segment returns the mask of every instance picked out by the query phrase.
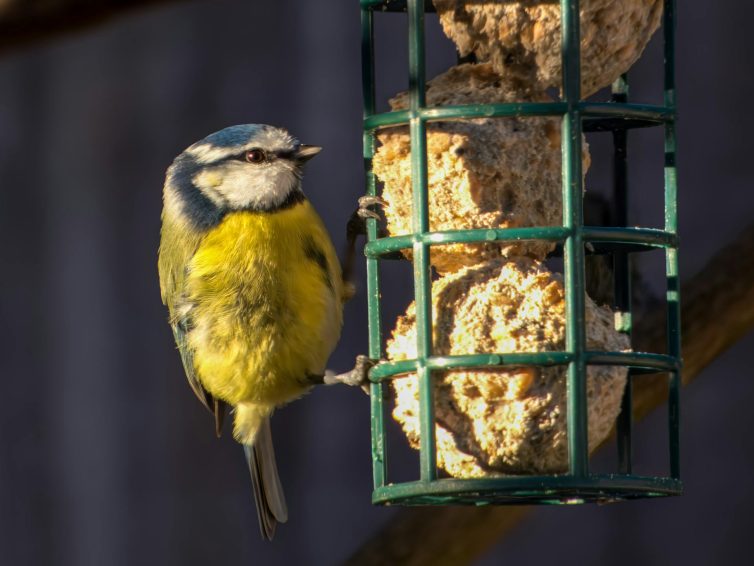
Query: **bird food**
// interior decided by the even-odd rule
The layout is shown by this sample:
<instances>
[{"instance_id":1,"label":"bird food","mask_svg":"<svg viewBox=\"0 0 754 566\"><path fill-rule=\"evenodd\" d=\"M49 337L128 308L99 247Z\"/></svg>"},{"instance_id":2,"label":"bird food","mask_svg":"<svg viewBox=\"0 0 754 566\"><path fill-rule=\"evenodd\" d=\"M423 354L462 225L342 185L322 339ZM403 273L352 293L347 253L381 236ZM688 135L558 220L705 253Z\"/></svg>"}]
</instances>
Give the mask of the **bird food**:
<instances>
[{"instance_id":1,"label":"bird food","mask_svg":"<svg viewBox=\"0 0 754 566\"><path fill-rule=\"evenodd\" d=\"M505 84L520 91L536 93L561 85L561 28L560 5L557 1L543 2L539 0L505 0L478 2L463 0L433 0L446 35L453 40L462 55L474 54L479 61L490 62ZM580 13L582 97L586 97L600 89L609 85L629 69L638 59L660 23L663 0L582 0Z\"/></svg>"},{"instance_id":2,"label":"bird food","mask_svg":"<svg viewBox=\"0 0 754 566\"><path fill-rule=\"evenodd\" d=\"M566 374L564 366L460 370L433 373L438 465L455 477L467 478L502 473L510 474L563 472L567 467L566 400ZM433 351L436 356L477 353L563 351L565 342L565 299L561 275L548 270L541 262L527 258L492 260L445 276L433 283ZM587 371L587 389L589 448L593 448L606 438L620 409L621 397L626 382L627 368L615 366L590 366ZM615 331L612 310L597 305L586 297L586 325L587 349L594 350L623 351L629 348L628 337ZM418 387L416 374L393 379L396 402L393 416L402 426L412 447L418 448L420 437ZM416 334L415 311L413 302L398 320L387 346L388 359L396 361L416 358Z\"/></svg>"},{"instance_id":3,"label":"bird food","mask_svg":"<svg viewBox=\"0 0 754 566\"><path fill-rule=\"evenodd\" d=\"M429 124L427 130L429 219L432 231L474 228L506 228L559 225L562 221L560 119L556 117L463 119ZM388 203L384 210L390 235L411 233L412 199L410 138L406 127L384 129L378 133L379 147L373 159L374 172L384 185L382 196ZM490 64L464 64L452 68L428 83L427 102L433 106L521 101L521 94L504 86ZM556 246L552 242L531 241L510 243L456 244L432 248L431 263L442 274L491 258L524 255L542 259ZM389 101L394 111L408 107L408 93L401 93ZM590 161L588 148L584 142L584 173ZM550 98L543 93L534 99L546 102Z\"/></svg>"}]
</instances>

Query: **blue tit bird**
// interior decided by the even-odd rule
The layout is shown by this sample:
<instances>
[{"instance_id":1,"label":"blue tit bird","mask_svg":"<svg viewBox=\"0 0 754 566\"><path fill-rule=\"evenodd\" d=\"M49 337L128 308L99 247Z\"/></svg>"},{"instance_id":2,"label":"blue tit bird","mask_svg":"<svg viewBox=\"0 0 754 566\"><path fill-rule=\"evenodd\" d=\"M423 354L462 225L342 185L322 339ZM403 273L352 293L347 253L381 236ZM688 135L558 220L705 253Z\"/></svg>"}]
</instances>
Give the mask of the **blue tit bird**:
<instances>
[{"instance_id":1,"label":"blue tit bird","mask_svg":"<svg viewBox=\"0 0 754 566\"><path fill-rule=\"evenodd\" d=\"M325 226L301 190L302 166L321 151L320 147L302 144L283 129L265 125L234 125L208 136L182 152L167 169L158 264L162 299L169 312L169 319L191 389L214 415L216 431L220 433L227 404L234 413L233 437L244 446L263 537L271 540L277 523L287 520L287 506L278 475L269 421L274 409L302 395L316 383L345 381L362 382L366 367L363 355L352 372L338 376L324 369L341 333L343 303L352 295L352 286L344 280L341 267Z\"/></svg>"}]
</instances>

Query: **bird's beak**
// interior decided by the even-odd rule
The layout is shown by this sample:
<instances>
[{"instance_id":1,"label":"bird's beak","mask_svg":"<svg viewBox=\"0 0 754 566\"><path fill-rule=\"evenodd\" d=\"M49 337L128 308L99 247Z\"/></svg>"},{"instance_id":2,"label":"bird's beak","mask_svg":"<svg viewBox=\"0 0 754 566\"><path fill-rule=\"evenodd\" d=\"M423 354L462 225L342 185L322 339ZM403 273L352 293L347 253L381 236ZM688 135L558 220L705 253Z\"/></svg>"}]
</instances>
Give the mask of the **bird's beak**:
<instances>
[{"instance_id":1,"label":"bird's beak","mask_svg":"<svg viewBox=\"0 0 754 566\"><path fill-rule=\"evenodd\" d=\"M306 162L318 154L322 149L322 147L310 145L305 145L301 144L299 148L295 155L296 160L302 164Z\"/></svg>"}]
</instances>

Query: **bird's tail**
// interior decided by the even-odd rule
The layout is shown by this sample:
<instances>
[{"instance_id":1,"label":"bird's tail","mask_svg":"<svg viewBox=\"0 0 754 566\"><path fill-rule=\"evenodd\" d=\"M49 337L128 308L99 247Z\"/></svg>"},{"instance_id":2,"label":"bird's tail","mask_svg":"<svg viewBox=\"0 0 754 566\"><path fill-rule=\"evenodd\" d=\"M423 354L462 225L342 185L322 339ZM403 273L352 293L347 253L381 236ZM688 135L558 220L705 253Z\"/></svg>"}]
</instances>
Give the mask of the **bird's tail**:
<instances>
[{"instance_id":1,"label":"bird's tail","mask_svg":"<svg viewBox=\"0 0 754 566\"><path fill-rule=\"evenodd\" d=\"M287 507L283 490L278 474L270 425L269 416L263 416L252 442L246 442L242 440L253 487L256 507L262 535L266 540L272 540L277 523L283 523L287 521ZM239 406L238 410L243 410L244 406Z\"/></svg>"}]
</instances>

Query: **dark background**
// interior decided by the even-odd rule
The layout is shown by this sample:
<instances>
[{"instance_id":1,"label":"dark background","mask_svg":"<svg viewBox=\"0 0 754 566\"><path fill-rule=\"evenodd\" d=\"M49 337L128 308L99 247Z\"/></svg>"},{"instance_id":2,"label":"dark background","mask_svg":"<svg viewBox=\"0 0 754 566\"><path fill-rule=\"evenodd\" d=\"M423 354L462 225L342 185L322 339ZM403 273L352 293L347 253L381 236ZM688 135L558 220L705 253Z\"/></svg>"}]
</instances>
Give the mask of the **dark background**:
<instances>
[{"instance_id":1,"label":"dark background","mask_svg":"<svg viewBox=\"0 0 754 566\"><path fill-rule=\"evenodd\" d=\"M132 15L96 29L4 55L0 61L0 314L2 406L0 413L0 564L335 564L349 555L394 511L370 506L371 476L368 401L361 391L335 387L316 391L276 414L273 425L291 516L272 544L260 541L242 450L228 437L215 441L210 418L187 387L159 297L156 263L163 174L173 157L198 138L233 123L260 122L287 127L304 142L322 145L326 150L308 166L304 187L338 243L357 196L362 193L359 3L355 2L278 2L187 2ZM751 334L707 369L704 378L683 393L682 465L686 494L680 498L600 506L539 509L479 564L739 564L750 559L754 414L751 410L754 388L749 360L754 338ZM680 200L683 277L689 277L751 218L754 205L748 135L754 125L747 103L752 84L751 4L737 2L735 10L703 0L679 1L678 65ZM661 223L662 154L660 130L632 135L632 221L646 226ZM384 15L378 24L380 102L407 85L404 16ZM348 307L344 335L330 366L344 371L367 346L363 272L358 296ZM647 102L660 102L662 52L658 34L632 75L632 97ZM658 413L638 426L637 459L647 471L663 472L666 444L663 415ZM430 77L451 65L454 51L432 16L428 20ZM598 138L592 139L594 165L586 186L595 191L607 189L609 154ZM407 304L403 267L391 267L386 293L390 313L398 313ZM414 456L403 447L397 468L405 473Z\"/></svg>"}]
</instances>

